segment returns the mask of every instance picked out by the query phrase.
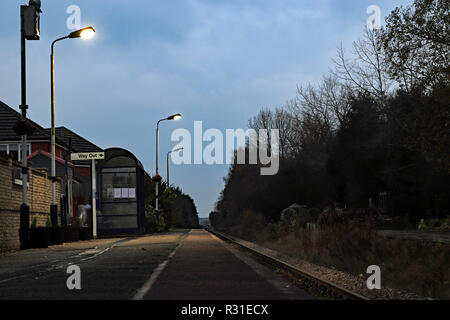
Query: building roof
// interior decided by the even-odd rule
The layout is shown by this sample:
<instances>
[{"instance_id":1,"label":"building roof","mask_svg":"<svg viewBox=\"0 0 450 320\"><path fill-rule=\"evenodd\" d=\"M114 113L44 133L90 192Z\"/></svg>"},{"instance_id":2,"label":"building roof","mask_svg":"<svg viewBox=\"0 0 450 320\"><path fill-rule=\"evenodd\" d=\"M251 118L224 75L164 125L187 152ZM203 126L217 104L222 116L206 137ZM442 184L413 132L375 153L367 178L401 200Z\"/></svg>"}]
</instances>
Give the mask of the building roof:
<instances>
[{"instance_id":1,"label":"building roof","mask_svg":"<svg viewBox=\"0 0 450 320\"><path fill-rule=\"evenodd\" d=\"M66 147L71 149L71 151L80 153L83 152L102 152L103 149L92 143L70 130L65 127L59 127L55 128L56 138L63 142ZM51 129L46 129L49 134Z\"/></svg>"},{"instance_id":2,"label":"building roof","mask_svg":"<svg viewBox=\"0 0 450 320\"><path fill-rule=\"evenodd\" d=\"M20 141L22 137L16 134L13 128L17 121L22 119L22 115L18 112L7 105L0 100L0 141ZM28 119L36 128L35 132L30 136L27 137L28 140L50 140L50 137L46 130L34 122L32 120Z\"/></svg>"},{"instance_id":3,"label":"building roof","mask_svg":"<svg viewBox=\"0 0 450 320\"><path fill-rule=\"evenodd\" d=\"M143 166L142 164L133 153L125 149L121 148L113 147L115 148L109 148L104 150L105 152L105 158L102 162L106 162L113 158L122 156L126 156L131 158L136 162L136 166L144 170L145 171Z\"/></svg>"},{"instance_id":4,"label":"building roof","mask_svg":"<svg viewBox=\"0 0 450 320\"><path fill-rule=\"evenodd\" d=\"M71 144L71 151L76 152L99 152L103 151L102 149L70 130L64 127L59 127L55 129L56 133L55 139L57 144L66 148L69 149L69 144ZM22 137L16 134L13 128L18 120L22 119L22 115L1 101L0 102L0 141L20 141ZM39 140L50 141L50 137L51 129L46 129L29 119L28 119L36 128L35 132L32 135L27 137L27 141L37 141Z\"/></svg>"}]
</instances>

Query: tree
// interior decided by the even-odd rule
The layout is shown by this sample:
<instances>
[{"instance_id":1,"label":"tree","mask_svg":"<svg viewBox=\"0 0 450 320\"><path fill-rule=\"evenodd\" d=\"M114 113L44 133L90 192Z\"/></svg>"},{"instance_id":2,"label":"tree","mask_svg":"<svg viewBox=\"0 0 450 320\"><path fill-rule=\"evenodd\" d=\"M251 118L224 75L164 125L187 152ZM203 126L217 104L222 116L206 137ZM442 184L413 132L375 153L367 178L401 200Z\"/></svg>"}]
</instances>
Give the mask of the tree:
<instances>
[{"instance_id":1,"label":"tree","mask_svg":"<svg viewBox=\"0 0 450 320\"><path fill-rule=\"evenodd\" d=\"M337 56L333 61L335 68L331 71L333 75L342 81L354 91L367 95L375 99L381 109L386 99L392 85L392 81L388 73L385 63L386 58L383 48L383 44L379 30L371 30L366 27L363 37L352 43L353 47L352 58L348 58L345 53L344 49L342 45L338 47Z\"/></svg>"},{"instance_id":2,"label":"tree","mask_svg":"<svg viewBox=\"0 0 450 320\"><path fill-rule=\"evenodd\" d=\"M413 5L405 8L401 7L394 9L386 20L386 26L382 33L382 42L386 57L385 61L390 75L397 81L405 91L410 92L414 90L429 91L438 85L449 85L450 61L450 0L415 0Z\"/></svg>"}]
</instances>

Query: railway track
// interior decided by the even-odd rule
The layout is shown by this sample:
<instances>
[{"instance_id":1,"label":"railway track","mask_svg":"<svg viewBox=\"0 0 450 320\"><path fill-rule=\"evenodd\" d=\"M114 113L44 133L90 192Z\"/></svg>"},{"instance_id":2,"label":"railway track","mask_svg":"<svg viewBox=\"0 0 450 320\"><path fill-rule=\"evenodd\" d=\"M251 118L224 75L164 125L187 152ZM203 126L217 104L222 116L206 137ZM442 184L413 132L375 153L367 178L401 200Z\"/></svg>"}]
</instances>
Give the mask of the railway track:
<instances>
[{"instance_id":1,"label":"railway track","mask_svg":"<svg viewBox=\"0 0 450 320\"><path fill-rule=\"evenodd\" d=\"M258 251L250 247L238 239L220 232L205 228L207 231L225 241L232 243L249 252L266 262L274 266L290 273L297 277L308 281L330 293L335 297L348 300L369 300L368 298L337 285L326 280L318 277L306 271L300 269L275 257L266 254Z\"/></svg>"}]
</instances>

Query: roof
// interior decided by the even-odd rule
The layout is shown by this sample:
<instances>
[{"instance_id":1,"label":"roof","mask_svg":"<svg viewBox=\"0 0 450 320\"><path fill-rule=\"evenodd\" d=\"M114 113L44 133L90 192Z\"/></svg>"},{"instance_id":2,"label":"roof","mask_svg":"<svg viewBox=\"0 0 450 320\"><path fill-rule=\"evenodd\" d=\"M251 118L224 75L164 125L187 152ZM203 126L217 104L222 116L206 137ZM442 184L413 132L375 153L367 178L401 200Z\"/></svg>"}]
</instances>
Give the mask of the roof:
<instances>
[{"instance_id":1,"label":"roof","mask_svg":"<svg viewBox=\"0 0 450 320\"><path fill-rule=\"evenodd\" d=\"M17 121L22 119L22 115L18 112L7 105L0 100L0 141L16 141L21 140L21 136L17 135L13 128ZM50 137L46 130L31 120L27 118L36 128L35 132L32 135L27 137L28 140L50 140Z\"/></svg>"},{"instance_id":2,"label":"roof","mask_svg":"<svg viewBox=\"0 0 450 320\"><path fill-rule=\"evenodd\" d=\"M104 150L105 152L105 160L103 161L107 161L115 157L122 156L126 156L131 158L136 161L136 166L144 170L144 168L142 164L133 153L128 150L122 148L112 147L114 148L109 148Z\"/></svg>"},{"instance_id":3,"label":"roof","mask_svg":"<svg viewBox=\"0 0 450 320\"><path fill-rule=\"evenodd\" d=\"M65 127L59 127L55 128L56 138L63 142L66 147L70 147L71 151L82 153L80 152L101 152L104 150L99 147ZM50 134L50 129L46 129Z\"/></svg>"},{"instance_id":4,"label":"roof","mask_svg":"<svg viewBox=\"0 0 450 320\"><path fill-rule=\"evenodd\" d=\"M40 150L38 150L31 154L26 158L29 160L31 160L37 156L41 155L47 158L51 159L52 157L51 153L38 149ZM65 165L65 160L61 158L55 156L55 161ZM68 166L72 167L73 165L72 163L68 162Z\"/></svg>"},{"instance_id":5,"label":"roof","mask_svg":"<svg viewBox=\"0 0 450 320\"><path fill-rule=\"evenodd\" d=\"M102 149L70 130L64 127L59 127L55 129L56 133L55 139L57 144L68 149L71 141L71 151L78 152L99 152L103 151ZM20 141L22 137L15 133L13 127L18 120L22 119L22 115L1 101L0 102L0 141ZM32 135L27 137L27 140L32 141L43 140L50 141L50 137L51 129L46 129L31 120L27 118L36 128L35 132Z\"/></svg>"}]
</instances>

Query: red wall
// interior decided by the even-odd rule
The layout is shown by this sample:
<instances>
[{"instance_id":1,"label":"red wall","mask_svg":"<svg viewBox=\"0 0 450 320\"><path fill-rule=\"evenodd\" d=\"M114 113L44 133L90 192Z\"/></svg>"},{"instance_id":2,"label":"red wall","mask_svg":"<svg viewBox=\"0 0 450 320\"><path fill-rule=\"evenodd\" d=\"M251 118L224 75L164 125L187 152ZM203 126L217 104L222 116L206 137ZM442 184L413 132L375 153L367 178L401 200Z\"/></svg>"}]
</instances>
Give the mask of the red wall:
<instances>
[{"instance_id":1,"label":"red wall","mask_svg":"<svg viewBox=\"0 0 450 320\"><path fill-rule=\"evenodd\" d=\"M74 169L76 173L77 174L81 174L89 178L91 177L91 169L88 167L75 167Z\"/></svg>"},{"instance_id":2,"label":"red wall","mask_svg":"<svg viewBox=\"0 0 450 320\"><path fill-rule=\"evenodd\" d=\"M31 153L33 153L39 150L39 149L50 153L51 152L50 147L50 143L48 142L40 142L36 143L32 142L31 147Z\"/></svg>"},{"instance_id":3,"label":"red wall","mask_svg":"<svg viewBox=\"0 0 450 320\"><path fill-rule=\"evenodd\" d=\"M50 144L49 142L32 142L31 149L31 153L33 153L39 150L45 151L49 153L51 153L51 149ZM67 154L68 156L69 152L68 151L56 145L55 148L55 155L57 158L64 159L64 155ZM69 157L69 162L71 162L70 159Z\"/></svg>"}]
</instances>

